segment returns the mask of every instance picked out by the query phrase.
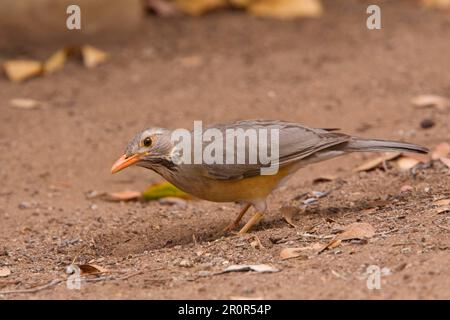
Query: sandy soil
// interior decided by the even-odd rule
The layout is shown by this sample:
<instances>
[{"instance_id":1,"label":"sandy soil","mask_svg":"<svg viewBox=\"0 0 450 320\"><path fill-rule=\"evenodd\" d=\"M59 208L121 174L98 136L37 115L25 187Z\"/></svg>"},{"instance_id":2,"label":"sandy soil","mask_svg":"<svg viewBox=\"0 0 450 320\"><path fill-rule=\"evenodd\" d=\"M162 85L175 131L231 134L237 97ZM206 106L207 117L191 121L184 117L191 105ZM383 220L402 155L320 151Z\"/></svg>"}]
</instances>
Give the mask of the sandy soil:
<instances>
[{"instance_id":1,"label":"sandy soil","mask_svg":"<svg viewBox=\"0 0 450 320\"><path fill-rule=\"evenodd\" d=\"M0 279L0 291L36 287L66 276L65 269L75 258L77 263L94 263L110 270L112 279L83 283L80 290L68 290L64 282L33 293L0 295L0 299L86 298L203 299L247 297L280 299L301 298L359 299L450 298L450 240L448 228L449 212L436 214L433 200L450 197L449 170L439 164L417 170L414 174L393 168L357 174L351 170L374 155L357 154L316 165L297 173L288 184L269 198L269 213L253 232L245 236L221 236L220 231L236 214L239 205L190 200L185 208L150 202L113 203L85 197L89 191L141 190L161 178L146 169L132 168L113 176L109 172L112 163L122 152L129 138L139 130L150 126L191 127L193 119L211 123L251 118L285 119L317 127L339 127L345 132L362 136L407 140L433 148L439 142L450 141L449 113L411 107L410 99L419 94L431 93L445 95L450 91L450 16L446 13L420 10L412 1L382 1L383 30L370 32L365 26L367 2L359 1L326 1L326 14L321 19L286 22L252 18L238 12L219 12L201 18L147 19L139 33L125 42L110 45L94 43L112 55L108 63L94 70L87 70L71 61L63 71L17 85L0 78L0 267L8 267L12 273ZM349 243L318 255L311 249L295 259L281 260L279 254L284 247L306 247L316 243L325 244L330 235L352 222L367 222L374 226L377 233L368 243ZM298 228L289 227L280 214L281 205L301 206L296 197L312 191L332 191L295 217ZM248 272L213 275L229 265L244 263L272 264L282 271L270 274ZM389 275L381 276L381 290L368 290L364 273L370 264L389 269ZM12 98L32 98L43 102L44 106L36 110L19 110L8 106ZM54 48L21 49L21 56L46 57ZM313 185L313 178L324 174L337 174L341 179ZM419 125L424 118L432 118L437 125L425 131ZM5 50L1 58L18 56L14 50ZM256 235L265 248L251 246ZM400 192L404 185L412 186L411 192Z\"/></svg>"}]
</instances>

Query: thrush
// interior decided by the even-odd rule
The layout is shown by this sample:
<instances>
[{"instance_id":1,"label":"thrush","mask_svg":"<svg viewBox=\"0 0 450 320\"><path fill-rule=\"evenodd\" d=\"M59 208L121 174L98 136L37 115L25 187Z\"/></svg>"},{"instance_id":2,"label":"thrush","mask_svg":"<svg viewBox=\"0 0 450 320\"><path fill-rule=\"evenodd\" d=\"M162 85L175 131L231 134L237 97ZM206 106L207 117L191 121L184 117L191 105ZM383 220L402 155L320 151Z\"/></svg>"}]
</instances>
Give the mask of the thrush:
<instances>
[{"instance_id":1,"label":"thrush","mask_svg":"<svg viewBox=\"0 0 450 320\"><path fill-rule=\"evenodd\" d=\"M254 225L260 221L266 211L266 198L275 189L281 185L298 170L308 165L329 159L352 152L384 152L395 151L427 153L427 148L415 144L386 140L361 138L337 132L338 129L330 129L310 128L300 124L273 120L246 120L227 124L220 124L209 127L225 136L229 130L276 130L278 138L277 143L278 158L273 160L277 166L277 171L273 174L262 174L262 169L267 168L268 164L258 160L251 163L248 156L243 163L191 163L175 161L174 155L177 148L172 136L173 131L165 128L149 128L137 134L129 141L124 154L112 165L111 172L115 173L132 165L144 167L152 170L180 189L198 198L216 202L238 202L244 205L234 221L225 229L229 231L237 227L240 221L248 209L253 206L256 212L240 230L240 234L247 233ZM237 150L235 145L231 150L227 150L226 146L218 152L223 152L224 159L231 152L234 156ZM249 143L246 139L243 147L245 152L251 152ZM257 147L262 147L259 139ZM264 146L273 146L265 142Z\"/></svg>"}]
</instances>

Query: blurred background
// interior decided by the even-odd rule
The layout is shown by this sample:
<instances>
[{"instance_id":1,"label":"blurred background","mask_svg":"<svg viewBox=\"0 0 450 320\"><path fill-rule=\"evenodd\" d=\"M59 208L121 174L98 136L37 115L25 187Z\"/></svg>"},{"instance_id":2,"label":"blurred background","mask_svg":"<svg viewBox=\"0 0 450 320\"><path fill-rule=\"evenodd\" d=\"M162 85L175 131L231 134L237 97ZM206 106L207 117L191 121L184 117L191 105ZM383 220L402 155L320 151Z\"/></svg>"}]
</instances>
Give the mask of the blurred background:
<instances>
[{"instance_id":1,"label":"blurred background","mask_svg":"<svg viewBox=\"0 0 450 320\"><path fill-rule=\"evenodd\" d=\"M435 215L430 202L447 197L450 159L450 0L66 0L1 0L0 5L0 253L0 267L5 266L0 287L18 289L46 283L65 274L65 268L76 261L92 261L113 270L145 270L141 276L115 284L92 284L84 291L69 291L62 285L39 296L57 298L137 298L173 298L249 296L268 298L371 298L448 298L448 226L444 227L445 214ZM202 202L107 202L95 197L109 191L140 190L162 179L148 170L133 167L111 177L110 166L122 154L130 137L147 127L191 128L195 119L208 124L256 118L289 120L313 127L339 128L352 135L410 141L433 149L439 144L442 154L432 159L406 159L406 171L378 162L385 170L355 173L352 169L374 155L354 154L302 170L269 199L269 216L256 230L267 249L261 250L236 237L225 238L203 248L212 252L209 256L199 254L198 246L214 238L236 213L238 205ZM332 234L355 221L368 221L386 234L367 246L353 245L342 249L305 260L278 261L280 246L274 240L304 232L316 233L308 241ZM195 261L199 270L218 271L230 262L285 263L286 270L266 278L245 274L187 282L189 261ZM307 213L302 213L297 230L282 221L279 207L314 190L324 191L326 195ZM374 295L361 285L356 268L366 263L387 265L394 274L389 286ZM371 4L379 7L380 28L367 28L373 13L366 12ZM324 184L316 185L315 178L332 175ZM150 270L161 270L159 281ZM75 3L79 9L79 22L76 9L66 10Z\"/></svg>"}]
</instances>

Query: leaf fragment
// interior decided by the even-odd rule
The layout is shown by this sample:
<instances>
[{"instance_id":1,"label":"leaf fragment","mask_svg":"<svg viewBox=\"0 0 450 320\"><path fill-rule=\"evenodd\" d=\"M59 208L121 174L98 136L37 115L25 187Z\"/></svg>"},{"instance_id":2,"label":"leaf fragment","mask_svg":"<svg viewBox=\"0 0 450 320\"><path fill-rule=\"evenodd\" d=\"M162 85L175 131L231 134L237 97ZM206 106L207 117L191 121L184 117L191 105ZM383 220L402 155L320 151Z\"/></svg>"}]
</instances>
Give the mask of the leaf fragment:
<instances>
[{"instance_id":1,"label":"leaf fragment","mask_svg":"<svg viewBox=\"0 0 450 320\"><path fill-rule=\"evenodd\" d=\"M363 240L368 239L373 237L375 233L375 230L373 226L367 223L353 223L346 228L343 232L339 234L320 250L319 253L320 253L327 249L331 249L336 247L340 245L342 241L346 240L359 239Z\"/></svg>"},{"instance_id":2,"label":"leaf fragment","mask_svg":"<svg viewBox=\"0 0 450 320\"><path fill-rule=\"evenodd\" d=\"M93 68L106 61L108 57L107 53L92 46L88 45L85 45L81 47L81 52L83 60L85 67L89 68Z\"/></svg>"},{"instance_id":3,"label":"leaf fragment","mask_svg":"<svg viewBox=\"0 0 450 320\"><path fill-rule=\"evenodd\" d=\"M11 81L16 82L21 82L27 79L37 76L42 73L42 64L40 61L32 60L9 60L3 63L3 67L7 76Z\"/></svg>"},{"instance_id":4,"label":"leaf fragment","mask_svg":"<svg viewBox=\"0 0 450 320\"><path fill-rule=\"evenodd\" d=\"M292 19L300 17L308 17L312 18L321 16L323 12L322 3L318 0L260 0L252 2L248 5L248 12L256 16L263 17L269 17L279 19Z\"/></svg>"},{"instance_id":5,"label":"leaf fragment","mask_svg":"<svg viewBox=\"0 0 450 320\"><path fill-rule=\"evenodd\" d=\"M11 274L11 270L7 267L0 267L0 277L6 277L10 275Z\"/></svg>"}]
</instances>

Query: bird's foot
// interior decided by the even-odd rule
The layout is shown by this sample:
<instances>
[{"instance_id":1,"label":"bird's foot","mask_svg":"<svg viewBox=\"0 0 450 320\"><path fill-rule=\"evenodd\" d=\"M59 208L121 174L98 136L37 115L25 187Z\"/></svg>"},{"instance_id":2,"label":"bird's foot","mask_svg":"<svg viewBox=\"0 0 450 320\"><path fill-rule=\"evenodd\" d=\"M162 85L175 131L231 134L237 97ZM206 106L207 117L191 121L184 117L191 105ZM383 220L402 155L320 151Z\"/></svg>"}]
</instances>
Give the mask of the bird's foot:
<instances>
[{"instance_id":1,"label":"bird's foot","mask_svg":"<svg viewBox=\"0 0 450 320\"><path fill-rule=\"evenodd\" d=\"M262 219L263 215L261 212L256 212L244 226L244 227L237 233L241 235L246 233L256 224Z\"/></svg>"}]
</instances>

